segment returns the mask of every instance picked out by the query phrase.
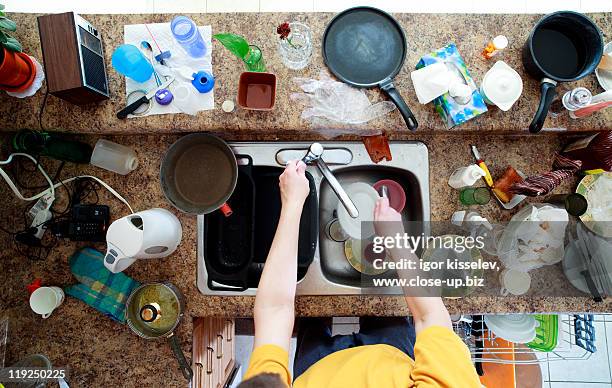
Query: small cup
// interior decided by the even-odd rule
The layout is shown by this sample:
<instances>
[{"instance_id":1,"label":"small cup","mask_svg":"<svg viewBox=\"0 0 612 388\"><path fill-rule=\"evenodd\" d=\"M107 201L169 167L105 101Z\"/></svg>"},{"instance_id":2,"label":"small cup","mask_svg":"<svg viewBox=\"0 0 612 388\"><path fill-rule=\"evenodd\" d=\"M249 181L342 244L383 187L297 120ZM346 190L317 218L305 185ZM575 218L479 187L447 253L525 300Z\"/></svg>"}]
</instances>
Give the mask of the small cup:
<instances>
[{"instance_id":1,"label":"small cup","mask_svg":"<svg viewBox=\"0 0 612 388\"><path fill-rule=\"evenodd\" d=\"M501 286L500 294L503 296L506 296L510 294L518 296L527 293L530 287L531 283L531 279L530 275L526 272L519 271L511 269L504 269L501 273L499 278Z\"/></svg>"},{"instance_id":2,"label":"small cup","mask_svg":"<svg viewBox=\"0 0 612 388\"><path fill-rule=\"evenodd\" d=\"M44 320L49 317L53 311L63 303L65 295L62 289L58 287L40 287L31 293L29 301L31 309L36 313L41 315Z\"/></svg>"},{"instance_id":3,"label":"small cup","mask_svg":"<svg viewBox=\"0 0 612 388\"><path fill-rule=\"evenodd\" d=\"M488 189L484 187L480 187L474 188L469 187L461 190L460 195L460 202L464 205L482 205L486 204L490 201L491 195Z\"/></svg>"}]
</instances>

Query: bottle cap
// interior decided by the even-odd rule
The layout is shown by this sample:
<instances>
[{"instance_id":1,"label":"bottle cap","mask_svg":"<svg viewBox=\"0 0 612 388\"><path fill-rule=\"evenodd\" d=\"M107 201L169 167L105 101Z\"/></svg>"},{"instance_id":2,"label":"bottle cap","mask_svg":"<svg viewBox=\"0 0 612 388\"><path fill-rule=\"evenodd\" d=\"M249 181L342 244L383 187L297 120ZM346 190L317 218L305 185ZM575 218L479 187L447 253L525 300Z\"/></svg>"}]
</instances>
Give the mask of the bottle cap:
<instances>
[{"instance_id":1,"label":"bottle cap","mask_svg":"<svg viewBox=\"0 0 612 388\"><path fill-rule=\"evenodd\" d=\"M493 44L495 48L499 50L504 49L507 47L509 42L508 41L507 37L503 35L497 35L493 40Z\"/></svg>"},{"instance_id":2,"label":"bottle cap","mask_svg":"<svg viewBox=\"0 0 612 388\"><path fill-rule=\"evenodd\" d=\"M138 161L137 157L133 156L131 156L126 159L125 167L130 171L132 171L136 169L138 165Z\"/></svg>"}]
</instances>

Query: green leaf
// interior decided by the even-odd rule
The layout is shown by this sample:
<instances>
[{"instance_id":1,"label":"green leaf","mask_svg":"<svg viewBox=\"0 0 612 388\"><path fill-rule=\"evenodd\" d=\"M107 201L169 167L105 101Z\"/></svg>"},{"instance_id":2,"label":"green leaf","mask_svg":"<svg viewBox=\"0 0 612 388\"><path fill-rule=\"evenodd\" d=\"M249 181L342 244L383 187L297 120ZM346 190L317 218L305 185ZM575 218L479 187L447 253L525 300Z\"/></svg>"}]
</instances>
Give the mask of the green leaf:
<instances>
[{"instance_id":1,"label":"green leaf","mask_svg":"<svg viewBox=\"0 0 612 388\"><path fill-rule=\"evenodd\" d=\"M249 50L249 45L247 41L243 37L239 35L228 33L223 33L221 34L214 34L213 37L219 41L222 45L239 58L243 59L242 58L248 54Z\"/></svg>"},{"instance_id":2,"label":"green leaf","mask_svg":"<svg viewBox=\"0 0 612 388\"><path fill-rule=\"evenodd\" d=\"M0 17L0 28L10 31L15 31L16 29L16 23L9 19L4 17Z\"/></svg>"},{"instance_id":3,"label":"green leaf","mask_svg":"<svg viewBox=\"0 0 612 388\"><path fill-rule=\"evenodd\" d=\"M11 51L16 52L20 52L22 51L22 47L21 45L15 38L11 37L7 37L7 42L3 44L5 48Z\"/></svg>"}]
</instances>

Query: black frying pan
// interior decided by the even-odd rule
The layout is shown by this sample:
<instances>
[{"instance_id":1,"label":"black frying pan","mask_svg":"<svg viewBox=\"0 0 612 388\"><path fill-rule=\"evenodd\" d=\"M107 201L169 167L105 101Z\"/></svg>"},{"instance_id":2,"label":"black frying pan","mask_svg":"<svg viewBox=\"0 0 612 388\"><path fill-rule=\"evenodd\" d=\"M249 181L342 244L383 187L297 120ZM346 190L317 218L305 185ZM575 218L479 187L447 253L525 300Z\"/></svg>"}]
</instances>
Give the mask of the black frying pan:
<instances>
[{"instance_id":1,"label":"black frying pan","mask_svg":"<svg viewBox=\"0 0 612 388\"><path fill-rule=\"evenodd\" d=\"M323 37L323 57L326 64L334 75L344 82L357 87L380 87L397 106L410 130L416 130L418 126L417 120L393 84L392 79L399 72L403 65L406 53L406 38L400 25L392 16L381 10L370 7L354 7L346 10L334 17L327 27Z\"/></svg>"}]
</instances>

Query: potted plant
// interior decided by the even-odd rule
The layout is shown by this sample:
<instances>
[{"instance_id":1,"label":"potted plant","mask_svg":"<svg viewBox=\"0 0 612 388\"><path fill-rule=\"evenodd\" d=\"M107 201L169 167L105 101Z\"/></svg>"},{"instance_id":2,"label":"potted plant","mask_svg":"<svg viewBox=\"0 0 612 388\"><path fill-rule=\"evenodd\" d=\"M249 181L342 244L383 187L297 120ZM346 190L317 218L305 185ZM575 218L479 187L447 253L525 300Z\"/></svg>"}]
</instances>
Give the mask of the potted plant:
<instances>
[{"instance_id":1,"label":"potted plant","mask_svg":"<svg viewBox=\"0 0 612 388\"><path fill-rule=\"evenodd\" d=\"M20 92L30 87L33 83L36 72L36 68L31 58L26 54L22 53L22 45L13 37L8 33L16 31L16 23L6 17L4 10L4 6L0 3L0 44L1 48L0 53L0 90L5 90L11 92Z\"/></svg>"}]
</instances>

